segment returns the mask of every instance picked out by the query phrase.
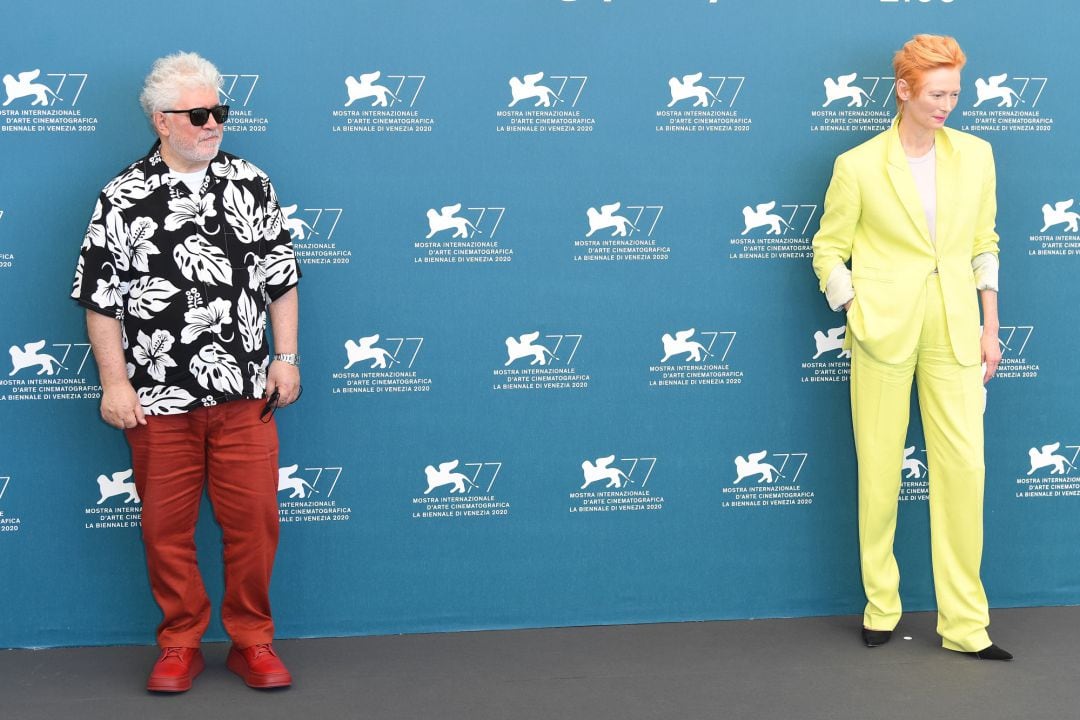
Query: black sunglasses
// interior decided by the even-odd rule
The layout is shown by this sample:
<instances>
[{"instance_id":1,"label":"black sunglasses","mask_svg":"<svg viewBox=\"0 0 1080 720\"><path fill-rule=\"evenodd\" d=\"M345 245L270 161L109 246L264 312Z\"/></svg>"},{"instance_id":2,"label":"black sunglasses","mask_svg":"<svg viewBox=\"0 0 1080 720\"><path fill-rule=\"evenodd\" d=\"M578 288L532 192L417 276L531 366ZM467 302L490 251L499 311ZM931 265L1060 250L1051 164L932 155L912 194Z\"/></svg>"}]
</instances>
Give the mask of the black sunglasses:
<instances>
[{"instance_id":1,"label":"black sunglasses","mask_svg":"<svg viewBox=\"0 0 1080 720\"><path fill-rule=\"evenodd\" d=\"M159 112L170 114L187 114L192 125L198 127L205 125L211 115L219 125L227 120L230 109L228 105L218 105L211 108L194 108L183 110L163 110Z\"/></svg>"},{"instance_id":2,"label":"black sunglasses","mask_svg":"<svg viewBox=\"0 0 1080 720\"><path fill-rule=\"evenodd\" d=\"M276 388L268 398L260 414L260 420L264 423L269 423L278 407L280 394ZM298 400L302 394L303 390L301 385L294 403Z\"/></svg>"}]
</instances>

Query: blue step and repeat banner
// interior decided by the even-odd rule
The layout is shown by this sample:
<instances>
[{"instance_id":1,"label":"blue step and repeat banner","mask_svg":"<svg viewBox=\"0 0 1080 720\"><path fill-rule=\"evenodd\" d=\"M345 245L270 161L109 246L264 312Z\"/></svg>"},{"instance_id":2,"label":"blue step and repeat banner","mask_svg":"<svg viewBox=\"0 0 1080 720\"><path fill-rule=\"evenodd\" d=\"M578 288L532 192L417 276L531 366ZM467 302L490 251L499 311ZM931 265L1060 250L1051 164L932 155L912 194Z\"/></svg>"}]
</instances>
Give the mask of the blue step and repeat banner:
<instances>
[{"instance_id":1,"label":"blue step and repeat banner","mask_svg":"<svg viewBox=\"0 0 1080 720\"><path fill-rule=\"evenodd\" d=\"M775 3L740 0L401 0L337 2L229 2L203 8L54 0L4 11L9 29L0 56L5 91L0 112L0 343L10 350L0 373L0 647L151 642L159 616L147 586L129 458L123 437L98 419L99 384L80 309L67 298L80 242L100 187L154 141L136 98L153 58L184 48L208 56L226 76L221 98L233 107L223 146L266 169L278 188L301 263L303 400L280 413L282 542L272 590L279 635L287 637L858 613L863 605L857 560L855 477L842 323L819 295L808 258L834 156L888 126L893 114L891 53L918 31L956 35L968 54L962 97L949 123L992 142L998 167L1003 366L988 390L985 582L994 607L1080 602L1080 426L1076 279L1080 266L1076 13L1064 0L821 0ZM908 437L897 545L908 609L931 609L925 445L916 419ZM206 505L197 538L211 595L221 595L220 533Z\"/></svg>"}]
</instances>

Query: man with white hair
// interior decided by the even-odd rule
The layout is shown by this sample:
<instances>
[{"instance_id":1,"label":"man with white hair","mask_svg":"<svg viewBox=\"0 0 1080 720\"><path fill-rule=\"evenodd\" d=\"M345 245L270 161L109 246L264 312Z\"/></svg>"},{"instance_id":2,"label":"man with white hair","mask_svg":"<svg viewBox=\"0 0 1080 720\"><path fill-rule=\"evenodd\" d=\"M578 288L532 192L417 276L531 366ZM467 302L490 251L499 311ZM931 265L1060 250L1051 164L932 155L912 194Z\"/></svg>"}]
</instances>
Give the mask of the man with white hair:
<instances>
[{"instance_id":1,"label":"man with white hair","mask_svg":"<svg viewBox=\"0 0 1080 720\"><path fill-rule=\"evenodd\" d=\"M268 588L278 539L277 476L279 448L273 410L297 400L300 390L297 343L299 271L274 188L258 167L218 149L229 108L219 103L220 74L210 62L193 53L179 53L156 60L139 98L158 139L147 155L129 166L102 190L82 245L72 296L86 308L87 329L102 383L101 418L124 431L131 450L137 492L142 501L142 529L152 593L164 616L156 635L161 650L146 687L155 692L184 692L205 665L199 646L210 619L210 604L197 566L194 533L203 489L206 485L224 540L225 591L220 617L233 643L226 664L254 688L290 686L291 676L271 645L274 633ZM273 360L264 330L268 315L273 337Z\"/></svg>"}]
</instances>

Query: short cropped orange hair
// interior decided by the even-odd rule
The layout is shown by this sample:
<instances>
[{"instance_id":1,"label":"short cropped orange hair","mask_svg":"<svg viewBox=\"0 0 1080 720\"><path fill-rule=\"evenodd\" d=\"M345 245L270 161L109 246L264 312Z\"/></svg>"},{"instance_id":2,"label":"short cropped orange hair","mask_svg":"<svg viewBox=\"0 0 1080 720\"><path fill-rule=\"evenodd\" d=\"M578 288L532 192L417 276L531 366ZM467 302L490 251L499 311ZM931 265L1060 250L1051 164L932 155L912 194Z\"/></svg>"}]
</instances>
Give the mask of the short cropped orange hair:
<instances>
[{"instance_id":1,"label":"short cropped orange hair","mask_svg":"<svg viewBox=\"0 0 1080 720\"><path fill-rule=\"evenodd\" d=\"M961 70L966 62L966 57L954 37L925 34L918 34L907 42L895 55L893 59L894 76L897 82L905 79L914 95L921 89L924 74L928 71L944 67ZM897 91L896 101L899 108L902 102Z\"/></svg>"}]
</instances>

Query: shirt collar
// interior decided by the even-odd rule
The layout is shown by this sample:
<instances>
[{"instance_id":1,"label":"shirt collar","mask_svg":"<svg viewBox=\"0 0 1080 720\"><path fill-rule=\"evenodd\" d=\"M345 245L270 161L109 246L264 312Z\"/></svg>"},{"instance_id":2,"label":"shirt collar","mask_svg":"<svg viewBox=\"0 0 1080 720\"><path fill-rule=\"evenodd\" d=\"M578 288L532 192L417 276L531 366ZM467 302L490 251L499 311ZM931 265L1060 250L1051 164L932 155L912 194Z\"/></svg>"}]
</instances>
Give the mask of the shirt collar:
<instances>
[{"instance_id":1,"label":"shirt collar","mask_svg":"<svg viewBox=\"0 0 1080 720\"><path fill-rule=\"evenodd\" d=\"M162 158L160 149L161 143L159 138L140 162L145 177L148 181L153 176L158 176L158 182L152 184L156 186L164 186L174 189L188 190L186 186L172 175L167 165ZM219 149L218 153L210 163L207 172L207 176L210 180L210 185L215 184L227 176L230 160L227 154ZM209 186L204 183L204 188Z\"/></svg>"}]
</instances>

